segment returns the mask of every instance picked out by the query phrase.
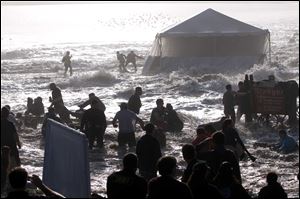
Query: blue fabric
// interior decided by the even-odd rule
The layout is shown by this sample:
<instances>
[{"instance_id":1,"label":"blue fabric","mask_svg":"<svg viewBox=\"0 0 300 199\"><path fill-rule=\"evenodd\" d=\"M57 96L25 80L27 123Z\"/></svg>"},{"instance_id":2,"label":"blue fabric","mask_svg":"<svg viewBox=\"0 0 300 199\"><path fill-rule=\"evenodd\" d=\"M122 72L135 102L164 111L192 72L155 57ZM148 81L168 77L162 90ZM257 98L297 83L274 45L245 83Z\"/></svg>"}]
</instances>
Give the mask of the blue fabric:
<instances>
[{"instance_id":1,"label":"blue fabric","mask_svg":"<svg viewBox=\"0 0 300 199\"><path fill-rule=\"evenodd\" d=\"M280 141L279 146L279 150L283 152L284 153L289 153L294 151L298 149L298 145L294 138L288 135L287 135Z\"/></svg>"},{"instance_id":2,"label":"blue fabric","mask_svg":"<svg viewBox=\"0 0 300 199\"><path fill-rule=\"evenodd\" d=\"M88 144L86 136L80 132L63 125L51 119L48 119L46 132L45 149L43 173L43 182L52 189L57 192L62 194L67 197L76 198L85 198L90 197L90 175L88 157Z\"/></svg>"}]
</instances>

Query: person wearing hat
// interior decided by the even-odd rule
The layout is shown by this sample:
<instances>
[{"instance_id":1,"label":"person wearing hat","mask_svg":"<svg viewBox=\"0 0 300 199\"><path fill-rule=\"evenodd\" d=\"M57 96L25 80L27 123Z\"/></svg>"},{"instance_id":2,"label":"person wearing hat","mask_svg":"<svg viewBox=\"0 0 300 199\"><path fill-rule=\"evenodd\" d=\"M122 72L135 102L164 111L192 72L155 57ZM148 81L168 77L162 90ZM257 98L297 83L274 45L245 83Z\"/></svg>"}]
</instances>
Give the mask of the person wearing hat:
<instances>
[{"instance_id":1,"label":"person wearing hat","mask_svg":"<svg viewBox=\"0 0 300 199\"><path fill-rule=\"evenodd\" d=\"M127 143L128 144L130 148L136 146L135 130L135 123L139 123L142 128L144 128L144 124L143 120L138 117L134 112L130 111L127 107L127 103L122 102L120 105L120 111L117 112L112 122L113 126L115 127L119 127L118 137L118 141L119 147L125 147ZM117 120L119 124L118 126L117 124Z\"/></svg>"}]
</instances>

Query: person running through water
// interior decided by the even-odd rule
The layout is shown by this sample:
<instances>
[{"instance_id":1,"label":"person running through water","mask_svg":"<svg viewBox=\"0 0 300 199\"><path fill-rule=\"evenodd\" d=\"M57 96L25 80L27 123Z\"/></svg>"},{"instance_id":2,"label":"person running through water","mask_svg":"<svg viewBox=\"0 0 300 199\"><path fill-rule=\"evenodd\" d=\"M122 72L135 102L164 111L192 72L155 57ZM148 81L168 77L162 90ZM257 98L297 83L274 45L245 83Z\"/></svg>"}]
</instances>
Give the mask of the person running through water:
<instances>
[{"instance_id":1,"label":"person running through water","mask_svg":"<svg viewBox=\"0 0 300 199\"><path fill-rule=\"evenodd\" d=\"M125 64L126 56L124 54L120 53L119 52L118 50L117 53L117 58L119 62L119 66L120 72L130 72L126 69Z\"/></svg>"},{"instance_id":2,"label":"person running through water","mask_svg":"<svg viewBox=\"0 0 300 199\"><path fill-rule=\"evenodd\" d=\"M65 77L68 70L69 67L70 69L70 75L71 77L73 73L71 63L72 54L70 57L70 52L68 51L67 50L63 58L62 59L62 63L64 63L65 69L64 75Z\"/></svg>"},{"instance_id":3,"label":"person running through water","mask_svg":"<svg viewBox=\"0 0 300 199\"><path fill-rule=\"evenodd\" d=\"M143 57L136 55L132 50L127 56L125 67L130 63L132 63L135 69L135 73L137 71L136 58L144 59L143 58Z\"/></svg>"}]
</instances>

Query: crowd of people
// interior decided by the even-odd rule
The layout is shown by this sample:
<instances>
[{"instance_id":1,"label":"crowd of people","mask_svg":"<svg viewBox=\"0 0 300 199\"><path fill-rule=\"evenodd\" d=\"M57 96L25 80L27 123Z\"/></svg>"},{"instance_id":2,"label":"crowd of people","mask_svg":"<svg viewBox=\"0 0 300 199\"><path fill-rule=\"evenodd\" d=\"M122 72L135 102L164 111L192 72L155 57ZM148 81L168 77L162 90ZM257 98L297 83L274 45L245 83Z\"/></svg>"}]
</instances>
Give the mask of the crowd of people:
<instances>
[{"instance_id":1,"label":"crowd of people","mask_svg":"<svg viewBox=\"0 0 300 199\"><path fill-rule=\"evenodd\" d=\"M223 98L225 116L218 122L199 125L196 129L196 137L191 143L182 145L182 156L187 165L182 175L181 180L177 180L177 159L172 156L163 156L162 149L167 145L166 132L181 132L185 124L169 102L164 107L164 100L159 97L156 101L156 107L152 110L149 122L143 121L139 116L142 107L141 98L143 92L141 87L136 87L133 95L127 101L120 104L120 110L115 115L112 121L113 127L118 128L117 140L119 149L127 150L127 144L130 152L123 157L123 169L110 175L107 179L107 195L108 199L131 198L146 198L150 199L171 198L197 199L202 198L252 198L242 185L242 178L240 170L239 161L247 155L252 161L256 161L245 146L235 126L236 119L241 117L243 106L239 106L237 118L234 109L236 96L243 96L243 94L238 95L232 91L231 85L227 85ZM70 117L72 115L80 119L80 124L77 128L87 136L89 149L104 148L104 135L108 124L105 113L106 106L94 93L90 93L87 101L79 105L80 111L73 113L65 107L60 88L55 83L51 83L49 87L52 93L49 99L51 103L46 114L44 114L44 107L41 97L37 97L34 101L28 97L26 115L44 116L42 131L44 137L47 132L47 124L48 118L75 128ZM28 193L25 188L28 179L48 197L65 197L44 185L38 176L28 177L27 171L21 167L21 162L18 149L22 147L16 128L16 121L8 106L1 108L1 191L5 189L6 184L10 184L11 190L8 194L8 198L21 197L28 197ZM286 198L287 194L282 186L277 181L277 173L271 172L267 174L267 186L263 187L258 194L258 198ZM294 138L288 135L285 129L281 129L279 133L280 141L276 146L279 152L290 153L298 150L298 145ZM131 52L127 57L117 51L117 56L120 63L120 70L125 71L128 64L132 63L136 69L135 59L140 57ZM135 136L137 122L146 133L138 141ZM66 70L70 67L71 75L72 69L69 62L71 57L68 52L64 59ZM103 197L93 193L93 197ZM89 109L83 110L89 105Z\"/></svg>"}]
</instances>

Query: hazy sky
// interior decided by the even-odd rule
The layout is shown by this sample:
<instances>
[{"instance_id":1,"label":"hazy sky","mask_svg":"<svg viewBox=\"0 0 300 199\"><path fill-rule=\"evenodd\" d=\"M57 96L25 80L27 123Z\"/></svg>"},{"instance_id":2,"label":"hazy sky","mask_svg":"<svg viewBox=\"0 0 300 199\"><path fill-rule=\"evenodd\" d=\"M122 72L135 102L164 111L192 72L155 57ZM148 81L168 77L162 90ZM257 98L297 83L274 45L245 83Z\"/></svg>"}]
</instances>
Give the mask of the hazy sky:
<instances>
[{"instance_id":1,"label":"hazy sky","mask_svg":"<svg viewBox=\"0 0 300 199\"><path fill-rule=\"evenodd\" d=\"M296 1L224 1L175 1L1 1L1 4L6 5L49 5L68 4L92 4L111 3L168 3L172 4L177 3L244 3L293 3Z\"/></svg>"},{"instance_id":2,"label":"hazy sky","mask_svg":"<svg viewBox=\"0 0 300 199\"><path fill-rule=\"evenodd\" d=\"M282 24L288 20L299 21L299 2L288 2L284 1L276 2L262 2L258 1L254 2L218 1L213 2L209 1L197 1L190 2L186 1L176 2L150 2L144 1L138 2L110 1L82 1L76 2L58 1L54 2L50 1L1 1L1 38L15 40L19 37L21 40L30 39L47 41L54 40L58 42L65 41L106 40L115 39L120 40L129 38L139 40L139 39L152 40L157 32L176 23L184 20L210 8L229 16L263 29L268 29L271 23L275 23Z\"/></svg>"}]
</instances>

